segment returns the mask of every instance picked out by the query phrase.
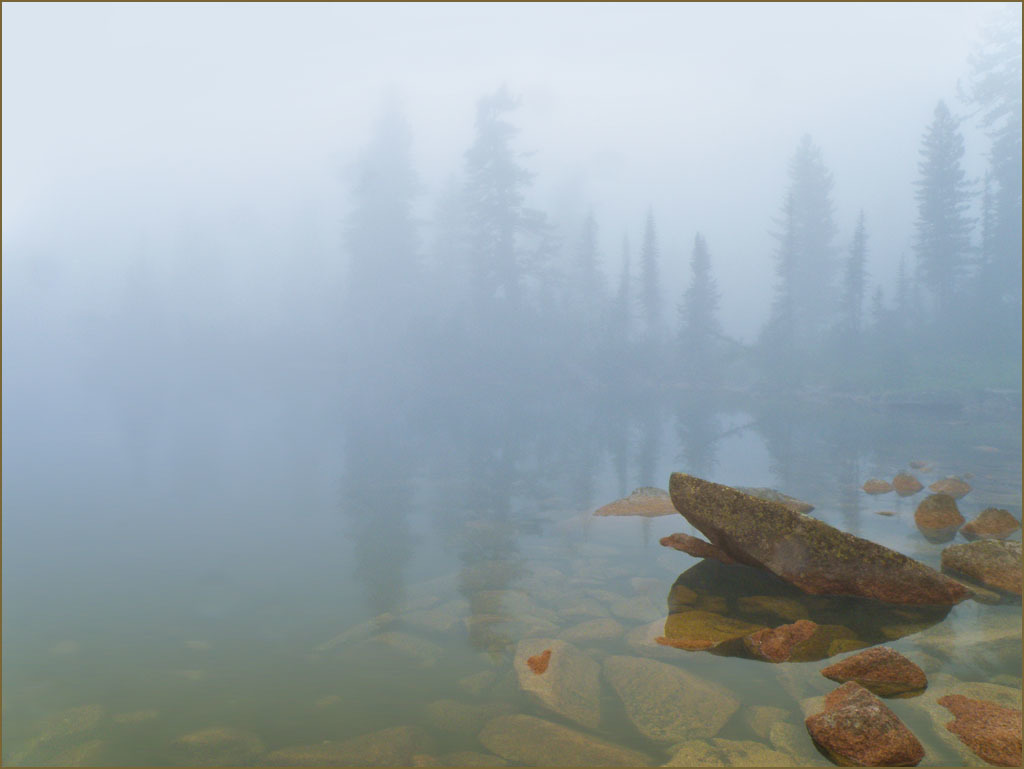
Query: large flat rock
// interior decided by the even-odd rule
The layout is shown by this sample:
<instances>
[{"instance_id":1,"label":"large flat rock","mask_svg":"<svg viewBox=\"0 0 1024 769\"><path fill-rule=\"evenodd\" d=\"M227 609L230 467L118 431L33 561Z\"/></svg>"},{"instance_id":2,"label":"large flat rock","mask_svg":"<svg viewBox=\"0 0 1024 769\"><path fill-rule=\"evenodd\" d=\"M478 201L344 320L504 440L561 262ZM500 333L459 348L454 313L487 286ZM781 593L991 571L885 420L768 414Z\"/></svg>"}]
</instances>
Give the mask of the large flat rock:
<instances>
[{"instance_id":1,"label":"large flat rock","mask_svg":"<svg viewBox=\"0 0 1024 769\"><path fill-rule=\"evenodd\" d=\"M573 645L563 640L547 638L532 638L520 641L516 649L514 665L520 688L531 695L541 704L555 713L589 728L596 728L600 721L600 665ZM539 672L528 662L532 658L539 658L543 655L547 657L546 667Z\"/></svg>"},{"instance_id":2,"label":"large flat rock","mask_svg":"<svg viewBox=\"0 0 1024 769\"><path fill-rule=\"evenodd\" d=\"M612 656L603 661L603 674L623 703L627 716L640 732L652 740L672 743L685 740L714 737L739 707L739 702L721 685L703 679L678 667L649 659L626 656Z\"/></svg>"},{"instance_id":3,"label":"large flat rock","mask_svg":"<svg viewBox=\"0 0 1024 769\"><path fill-rule=\"evenodd\" d=\"M517 714L495 718L487 724L479 735L479 741L493 753L516 764L528 766L646 766L651 764L651 757L606 741L582 732L529 715Z\"/></svg>"},{"instance_id":4,"label":"large flat rock","mask_svg":"<svg viewBox=\"0 0 1024 769\"><path fill-rule=\"evenodd\" d=\"M821 521L793 511L781 504L752 497L729 487L681 473L673 473L670 480L671 498L677 510L716 546L740 563L765 569L811 594L860 596L898 604L955 604L970 596L969 591L962 585L925 565L886 547L839 530Z\"/></svg>"}]
</instances>

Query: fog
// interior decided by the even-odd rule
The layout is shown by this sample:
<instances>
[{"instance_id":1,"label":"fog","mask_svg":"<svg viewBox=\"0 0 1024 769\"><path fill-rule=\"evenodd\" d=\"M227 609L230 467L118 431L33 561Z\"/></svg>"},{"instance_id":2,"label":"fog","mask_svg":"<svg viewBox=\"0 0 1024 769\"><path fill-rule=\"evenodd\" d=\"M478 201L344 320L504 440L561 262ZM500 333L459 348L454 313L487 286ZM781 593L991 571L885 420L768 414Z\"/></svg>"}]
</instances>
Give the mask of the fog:
<instances>
[{"instance_id":1,"label":"fog","mask_svg":"<svg viewBox=\"0 0 1024 769\"><path fill-rule=\"evenodd\" d=\"M144 464L168 461L156 447L204 432L204 450L236 458L252 448L254 426L227 413L251 408L276 421L273 439L343 441L354 419L380 426L401 412L431 424L459 424L475 404L576 404L592 418L666 390L685 403L694 393L823 390L875 394L894 390L1019 389L1020 9L1017 4L613 4L8 5L3 10L3 328L5 469L36 473L106 440ZM940 236L957 243L952 261L938 262L922 234L922 141L942 100L964 142L957 205L968 231ZM828 181L807 210L820 203L822 284L786 253L786 206L810 183L799 167ZM867 234L858 274L844 279L861 211ZM961 331L952 379L943 377L949 324ZM995 96L977 96L985 72L1001 73ZM693 253L698 232L708 252L699 285ZM983 179L988 172L993 204L983 212ZM996 64L976 64L983 51L995 51ZM481 122L480 104L492 104L492 122ZM997 174L1018 159L1016 180ZM25 480L15 472L4 499Z\"/></svg>"}]
</instances>

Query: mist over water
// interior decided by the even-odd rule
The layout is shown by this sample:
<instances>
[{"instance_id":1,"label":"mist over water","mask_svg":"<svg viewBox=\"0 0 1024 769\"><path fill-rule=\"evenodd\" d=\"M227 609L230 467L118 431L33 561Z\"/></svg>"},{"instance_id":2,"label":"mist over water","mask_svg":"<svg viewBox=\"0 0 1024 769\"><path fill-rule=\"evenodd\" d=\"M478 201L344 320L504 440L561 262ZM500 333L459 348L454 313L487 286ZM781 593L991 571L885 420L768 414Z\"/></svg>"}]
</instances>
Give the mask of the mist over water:
<instances>
[{"instance_id":1,"label":"mist over water","mask_svg":"<svg viewBox=\"0 0 1024 769\"><path fill-rule=\"evenodd\" d=\"M913 526L914 499L891 501L893 518L881 518L860 485L928 459L931 479L973 473L965 517L996 505L1020 519L1020 6L1015 4L561 4L5 5L3 13L3 583L5 764L257 763L268 752L411 724L441 734L434 755L482 749L474 735L453 736L423 714L426 703L468 695L453 682L508 663L520 638L553 634L581 604L639 627L643 610L610 610L645 577L655 609L697 560L658 545L683 519L593 519L591 510L680 470L729 485L772 487L813 502L822 520L938 567L940 550ZM732 687L747 702L801 712L764 663L685 653L674 663ZM1020 687L1019 657L942 656L939 674ZM1019 616L1019 606L968 604L957 606L933 631L954 634ZM180 737L212 726L238 729L225 753L192 753ZM655 757L665 750L608 718L592 734ZM537 711L501 679L483 698L519 712ZM597 643L595 654L636 654L622 639ZM335 638L370 620L381 623L380 634ZM935 761L958 764L965 759L942 740ZM801 695L822 694L808 662ZM73 708L80 730L52 730ZM735 723L722 736L754 740Z\"/></svg>"}]
</instances>

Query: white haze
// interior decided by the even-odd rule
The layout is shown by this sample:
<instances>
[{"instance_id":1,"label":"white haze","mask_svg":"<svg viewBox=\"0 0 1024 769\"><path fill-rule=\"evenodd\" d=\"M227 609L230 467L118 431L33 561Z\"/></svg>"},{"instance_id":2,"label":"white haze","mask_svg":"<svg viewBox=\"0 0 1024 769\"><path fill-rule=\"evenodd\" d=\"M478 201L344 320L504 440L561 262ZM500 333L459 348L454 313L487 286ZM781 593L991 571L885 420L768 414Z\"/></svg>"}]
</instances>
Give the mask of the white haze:
<instances>
[{"instance_id":1,"label":"white haze","mask_svg":"<svg viewBox=\"0 0 1024 769\"><path fill-rule=\"evenodd\" d=\"M3 242L6 298L22 278L48 287L68 320L99 313L121 296L141 252L163 282L170 303L183 286L215 281L228 303L221 311L243 325L284 319L308 298L342 280L345 258L341 238L354 160L367 143L386 94L396 95L412 127L425 236L436 198L448 179L461 171L472 134L476 100L503 83L520 98L517 144L535 177L530 204L569 218L594 210L608 276L617 280L622 238L628 234L636 254L649 205L659 221L665 295L671 302L684 291L693 233L705 234L720 287L724 331L740 339L754 339L771 302L773 240L769 237L785 191L787 163L801 135L811 133L835 179L837 244L844 249L860 208L868 216L870 279L891 288L900 255L910 256L919 141L939 98L964 114L955 92L982 25L1002 3L753 4L233 4L49 5L32 3L3 6ZM965 121L969 173L980 176L985 145L973 122Z\"/></svg>"}]
</instances>

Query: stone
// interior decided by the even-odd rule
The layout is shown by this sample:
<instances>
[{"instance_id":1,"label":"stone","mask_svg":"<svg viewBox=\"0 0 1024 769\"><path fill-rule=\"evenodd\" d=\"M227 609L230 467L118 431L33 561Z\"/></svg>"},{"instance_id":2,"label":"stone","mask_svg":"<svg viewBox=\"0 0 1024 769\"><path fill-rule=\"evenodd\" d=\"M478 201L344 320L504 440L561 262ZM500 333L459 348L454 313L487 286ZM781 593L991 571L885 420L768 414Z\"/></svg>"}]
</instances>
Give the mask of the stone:
<instances>
[{"instance_id":1,"label":"stone","mask_svg":"<svg viewBox=\"0 0 1024 769\"><path fill-rule=\"evenodd\" d=\"M743 638L744 644L749 652L756 657L775 663L783 662L789 659L796 645L814 635L818 628L817 624L808 620L799 620L795 623L773 628L764 628Z\"/></svg>"},{"instance_id":2,"label":"stone","mask_svg":"<svg viewBox=\"0 0 1024 769\"><path fill-rule=\"evenodd\" d=\"M782 721L772 723L769 729L768 738L770 744L775 749L793 756L792 766L827 766L831 764L814 746L814 742L810 738L805 727Z\"/></svg>"},{"instance_id":3,"label":"stone","mask_svg":"<svg viewBox=\"0 0 1024 769\"><path fill-rule=\"evenodd\" d=\"M665 639L664 633L666 620L664 618L634 628L626 633L626 643L632 652L647 657L669 661L678 661L682 652L678 648L674 648L669 644L664 643Z\"/></svg>"},{"instance_id":4,"label":"stone","mask_svg":"<svg viewBox=\"0 0 1024 769\"><path fill-rule=\"evenodd\" d=\"M889 517L895 516L898 514L894 511L890 511L886 510L884 511L876 511L875 515L879 515Z\"/></svg>"},{"instance_id":5,"label":"stone","mask_svg":"<svg viewBox=\"0 0 1024 769\"><path fill-rule=\"evenodd\" d=\"M675 533L659 539L659 543L663 546L672 548L700 558L712 558L726 564L733 564L737 561L719 548L701 539L682 533Z\"/></svg>"},{"instance_id":6,"label":"stone","mask_svg":"<svg viewBox=\"0 0 1024 769\"><path fill-rule=\"evenodd\" d=\"M765 626L744 621L716 613L699 610L692 610L669 615L665 620L663 637L678 648L713 648L725 643L742 639L765 628ZM677 646L682 643L690 645Z\"/></svg>"},{"instance_id":7,"label":"stone","mask_svg":"<svg viewBox=\"0 0 1024 769\"><path fill-rule=\"evenodd\" d=\"M629 496L610 503L599 508L594 512L594 516L634 516L655 517L674 514L676 512L666 491L653 487L643 487L635 489Z\"/></svg>"},{"instance_id":8,"label":"stone","mask_svg":"<svg viewBox=\"0 0 1024 769\"><path fill-rule=\"evenodd\" d=\"M425 707L426 723L436 730L457 734L476 735L487 721L499 716L512 713L511 704L497 702L481 704L477 703L471 704L449 699L441 699L428 703Z\"/></svg>"},{"instance_id":9,"label":"stone","mask_svg":"<svg viewBox=\"0 0 1024 769\"><path fill-rule=\"evenodd\" d=\"M458 680L456 684L461 690L474 696L478 696L496 681L497 676L494 671L487 670L466 676Z\"/></svg>"},{"instance_id":10,"label":"stone","mask_svg":"<svg viewBox=\"0 0 1024 769\"><path fill-rule=\"evenodd\" d=\"M823 676L839 683L854 681L877 695L885 697L905 695L911 693L919 693L927 687L927 678L923 670L906 657L889 647L881 646L868 649L827 667L820 672Z\"/></svg>"},{"instance_id":11,"label":"stone","mask_svg":"<svg viewBox=\"0 0 1024 769\"><path fill-rule=\"evenodd\" d=\"M605 677L622 702L628 718L641 733L652 740L671 743L681 740L714 737L739 707L739 702L729 691L720 685L705 680L678 667L649 659L625 656L612 656L605 659L602 668Z\"/></svg>"},{"instance_id":12,"label":"stone","mask_svg":"<svg viewBox=\"0 0 1024 769\"><path fill-rule=\"evenodd\" d=\"M966 481L956 477L949 477L934 482L928 486L929 490L936 494L945 494L959 500L973 489Z\"/></svg>"},{"instance_id":13,"label":"stone","mask_svg":"<svg viewBox=\"0 0 1024 769\"><path fill-rule=\"evenodd\" d=\"M652 762L649 756L606 741L571 728L525 714L516 714L496 718L488 722L478 736L480 743L493 753L515 764L531 766L649 766Z\"/></svg>"},{"instance_id":14,"label":"stone","mask_svg":"<svg viewBox=\"0 0 1024 769\"><path fill-rule=\"evenodd\" d=\"M697 592L690 588L677 582L670 589L667 601L669 613L674 613L684 609L681 607L691 606L698 602L699 596Z\"/></svg>"},{"instance_id":15,"label":"stone","mask_svg":"<svg viewBox=\"0 0 1024 769\"><path fill-rule=\"evenodd\" d=\"M986 539L1006 539L1020 528L1020 522L1005 509L990 507L982 511L977 517L970 521L960 529L960 534L969 540Z\"/></svg>"},{"instance_id":16,"label":"stone","mask_svg":"<svg viewBox=\"0 0 1024 769\"><path fill-rule=\"evenodd\" d=\"M979 757L993 765L1018 767L1022 765L1021 710L1005 707L986 701L968 698L962 695L947 695L939 699L938 703L952 712L955 721L945 724L946 729L953 733Z\"/></svg>"},{"instance_id":17,"label":"stone","mask_svg":"<svg viewBox=\"0 0 1024 769\"><path fill-rule=\"evenodd\" d=\"M724 754L718 747L706 740L687 740L673 746L672 755L668 762L661 765L667 767L720 767L727 766Z\"/></svg>"},{"instance_id":18,"label":"stone","mask_svg":"<svg viewBox=\"0 0 1024 769\"><path fill-rule=\"evenodd\" d=\"M887 481L880 479L870 479L863 484L862 488L866 493L874 495L888 493L893 490L893 486Z\"/></svg>"},{"instance_id":19,"label":"stone","mask_svg":"<svg viewBox=\"0 0 1024 769\"><path fill-rule=\"evenodd\" d=\"M561 716L589 728L596 728L600 721L600 667L597 662L583 654L574 646L562 640L546 638L530 638L518 642L513 663L520 689L526 692L542 705ZM549 650L550 655L548 666L543 674L537 674L528 664L527 659Z\"/></svg>"},{"instance_id":20,"label":"stone","mask_svg":"<svg viewBox=\"0 0 1024 769\"><path fill-rule=\"evenodd\" d=\"M982 627L960 628L943 623L914 638L916 645L928 652L949 659L965 659L984 660L997 667L1011 664L1020 665L1021 655L1021 617L1019 612L1014 616L1004 616L1000 620L993 618Z\"/></svg>"},{"instance_id":21,"label":"stone","mask_svg":"<svg viewBox=\"0 0 1024 769\"><path fill-rule=\"evenodd\" d=\"M918 740L903 723L882 701L852 680L825 696L824 710L807 718L804 723L813 740L835 763L848 766L916 766L924 756L924 749Z\"/></svg>"},{"instance_id":22,"label":"stone","mask_svg":"<svg viewBox=\"0 0 1024 769\"><path fill-rule=\"evenodd\" d=\"M622 599L614 603L609 607L612 615L621 619L643 622L652 621L664 614L664 609L656 605L647 596L638 596L630 598Z\"/></svg>"},{"instance_id":23,"label":"stone","mask_svg":"<svg viewBox=\"0 0 1024 769\"><path fill-rule=\"evenodd\" d=\"M1020 596L1022 592L1022 580L1021 541L980 540L974 542L948 546L941 553L941 563L943 571L955 572L979 583L984 586Z\"/></svg>"},{"instance_id":24,"label":"stone","mask_svg":"<svg viewBox=\"0 0 1024 769\"><path fill-rule=\"evenodd\" d=\"M175 740L172 746L177 761L191 765L215 765L238 766L250 764L254 758L265 752L265 747L261 739L253 733L229 727L212 727L189 733Z\"/></svg>"},{"instance_id":25,"label":"stone","mask_svg":"<svg viewBox=\"0 0 1024 769\"><path fill-rule=\"evenodd\" d=\"M496 755L472 751L458 751L445 754L440 757L440 765L450 767L472 767L495 766L506 766L507 762Z\"/></svg>"},{"instance_id":26,"label":"stone","mask_svg":"<svg viewBox=\"0 0 1024 769\"><path fill-rule=\"evenodd\" d=\"M808 513L814 510L814 505L807 502L785 494L777 490L765 487L734 487L739 491L750 496L779 503L785 506L794 512L801 513Z\"/></svg>"},{"instance_id":27,"label":"stone","mask_svg":"<svg viewBox=\"0 0 1024 769\"><path fill-rule=\"evenodd\" d=\"M795 513L780 504L747 496L731 488L675 472L670 479L671 496L677 509L716 546L741 563L768 570L807 593L861 596L891 603L914 604L955 604L969 597L969 592L963 586L925 565L886 547L838 530L819 520Z\"/></svg>"},{"instance_id":28,"label":"stone","mask_svg":"<svg viewBox=\"0 0 1024 769\"><path fill-rule=\"evenodd\" d=\"M62 754L80 745L83 738L97 728L107 713L99 703L67 709L43 721L36 734L28 743L25 749L14 756L10 763L24 765L61 765L59 758Z\"/></svg>"},{"instance_id":29,"label":"stone","mask_svg":"<svg viewBox=\"0 0 1024 769\"><path fill-rule=\"evenodd\" d=\"M809 615L806 607L797 600L781 596L757 595L740 597L737 602L739 611L748 614L771 614L792 621L808 619Z\"/></svg>"},{"instance_id":30,"label":"stone","mask_svg":"<svg viewBox=\"0 0 1024 769\"><path fill-rule=\"evenodd\" d=\"M932 542L943 542L951 540L965 520L959 511L955 499L949 495L940 493L929 495L919 504L914 515L915 523L922 534Z\"/></svg>"},{"instance_id":31,"label":"stone","mask_svg":"<svg viewBox=\"0 0 1024 769\"><path fill-rule=\"evenodd\" d=\"M719 738L714 738L714 745L721 751L725 758L725 765L735 767L788 767L794 765L794 760L792 756L768 746L760 742L748 740L731 740Z\"/></svg>"},{"instance_id":32,"label":"stone","mask_svg":"<svg viewBox=\"0 0 1024 769\"><path fill-rule=\"evenodd\" d=\"M909 496L917 493L923 489L923 486L916 477L908 473L899 473L894 478L892 482L893 489L901 496Z\"/></svg>"},{"instance_id":33,"label":"stone","mask_svg":"<svg viewBox=\"0 0 1024 769\"><path fill-rule=\"evenodd\" d=\"M768 738L771 726L774 722L787 720L790 712L782 708L771 706L746 706L742 712L742 719L755 734L763 739Z\"/></svg>"},{"instance_id":34,"label":"stone","mask_svg":"<svg viewBox=\"0 0 1024 769\"><path fill-rule=\"evenodd\" d=\"M426 731L417 726L398 726L340 741L326 741L314 744L288 747L266 754L260 763L276 766L412 766L412 756L420 754L431 754L434 750L434 741Z\"/></svg>"},{"instance_id":35,"label":"stone","mask_svg":"<svg viewBox=\"0 0 1024 769\"><path fill-rule=\"evenodd\" d=\"M623 625L613 618L607 617L586 621L569 628L561 633L559 638L572 643L613 640L621 637L625 631Z\"/></svg>"}]
</instances>

